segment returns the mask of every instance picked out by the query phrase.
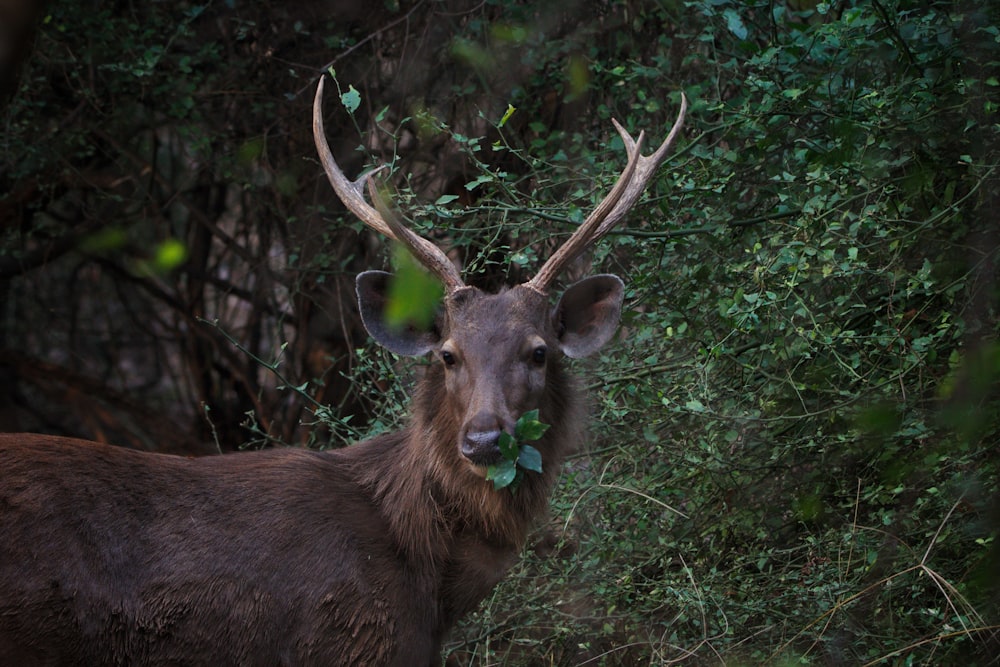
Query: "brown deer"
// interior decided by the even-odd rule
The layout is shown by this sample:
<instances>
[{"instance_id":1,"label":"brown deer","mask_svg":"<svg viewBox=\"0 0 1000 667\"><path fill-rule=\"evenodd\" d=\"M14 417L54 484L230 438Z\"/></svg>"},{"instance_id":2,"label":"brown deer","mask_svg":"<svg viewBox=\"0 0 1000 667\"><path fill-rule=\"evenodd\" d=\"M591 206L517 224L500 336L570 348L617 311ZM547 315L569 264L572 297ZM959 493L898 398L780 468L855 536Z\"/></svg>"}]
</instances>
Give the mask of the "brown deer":
<instances>
[{"instance_id":1,"label":"brown deer","mask_svg":"<svg viewBox=\"0 0 1000 667\"><path fill-rule=\"evenodd\" d=\"M403 243L446 287L437 322L425 329L393 329L382 319L389 274L369 271L358 276L357 289L363 322L373 338L396 354L434 356L415 393L408 427L335 452L276 449L193 459L148 453L62 437L21 434L0 436L0 665L432 665L438 661L442 639L451 626L484 598L518 556L533 518L542 513L564 457L581 439L582 413L578 393L564 369L563 357L582 357L600 349L615 333L623 297L623 281L612 275L596 275L571 285L553 308L547 294L558 272L624 217L666 155L683 122L685 103L668 137L652 156L642 156L643 133L635 140L615 122L628 152L628 163L610 194L530 281L492 295L467 286L443 251L366 202L361 189L368 176L351 183L336 163L324 138L321 81L314 102L313 126L317 148L331 184L348 209L374 229ZM550 428L535 444L543 456L543 473L526 472L515 494L484 479L484 468L498 460L500 432L511 432L519 416L533 408Z\"/></svg>"}]
</instances>

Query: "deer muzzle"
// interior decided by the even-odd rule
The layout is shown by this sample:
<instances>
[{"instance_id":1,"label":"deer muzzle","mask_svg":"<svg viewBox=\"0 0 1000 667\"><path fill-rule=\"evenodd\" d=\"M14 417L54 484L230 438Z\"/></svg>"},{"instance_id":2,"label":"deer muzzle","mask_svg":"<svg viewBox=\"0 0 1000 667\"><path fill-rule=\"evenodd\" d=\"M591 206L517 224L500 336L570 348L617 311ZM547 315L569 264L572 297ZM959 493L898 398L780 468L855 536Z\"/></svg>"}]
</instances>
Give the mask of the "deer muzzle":
<instances>
[{"instance_id":1,"label":"deer muzzle","mask_svg":"<svg viewBox=\"0 0 1000 667\"><path fill-rule=\"evenodd\" d=\"M460 446L461 454L476 466L487 466L497 463L503 458L499 448L499 441L502 430L508 425L492 411L480 411L466 424ZM507 430L513 432L513 422Z\"/></svg>"},{"instance_id":2,"label":"deer muzzle","mask_svg":"<svg viewBox=\"0 0 1000 667\"><path fill-rule=\"evenodd\" d=\"M483 431L467 431L461 445L461 453L472 463L479 466L487 466L498 462L502 457L499 447L500 429L496 428Z\"/></svg>"}]
</instances>

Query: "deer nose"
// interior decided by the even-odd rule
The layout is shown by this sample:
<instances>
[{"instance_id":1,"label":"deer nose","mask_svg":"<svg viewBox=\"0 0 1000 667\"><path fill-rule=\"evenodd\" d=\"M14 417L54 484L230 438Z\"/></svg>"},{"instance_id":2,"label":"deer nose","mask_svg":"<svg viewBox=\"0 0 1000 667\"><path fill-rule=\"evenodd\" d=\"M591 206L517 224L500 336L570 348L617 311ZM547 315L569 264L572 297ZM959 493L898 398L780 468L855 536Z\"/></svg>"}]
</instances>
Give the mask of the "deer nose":
<instances>
[{"instance_id":1,"label":"deer nose","mask_svg":"<svg viewBox=\"0 0 1000 667\"><path fill-rule=\"evenodd\" d=\"M461 444L461 453L475 465L489 465L500 461L501 453L498 446L501 430L498 420L494 417L482 415L477 415L469 424Z\"/></svg>"}]
</instances>

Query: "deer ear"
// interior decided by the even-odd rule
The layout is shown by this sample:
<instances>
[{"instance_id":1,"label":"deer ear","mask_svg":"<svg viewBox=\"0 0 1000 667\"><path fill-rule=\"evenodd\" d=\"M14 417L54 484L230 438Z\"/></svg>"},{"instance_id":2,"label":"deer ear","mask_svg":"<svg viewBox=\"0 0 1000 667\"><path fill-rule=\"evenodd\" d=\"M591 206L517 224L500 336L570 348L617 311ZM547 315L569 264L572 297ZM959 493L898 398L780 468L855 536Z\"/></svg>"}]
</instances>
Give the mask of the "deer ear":
<instances>
[{"instance_id":1,"label":"deer ear","mask_svg":"<svg viewBox=\"0 0 1000 667\"><path fill-rule=\"evenodd\" d=\"M420 356L432 350L440 339L433 324L428 330L421 330L413 326L394 327L389 325L385 318L385 309L388 298L388 287L392 274L382 271L367 271L357 275L356 286L360 312L365 329L381 345L396 354L407 356Z\"/></svg>"},{"instance_id":2,"label":"deer ear","mask_svg":"<svg viewBox=\"0 0 1000 667\"><path fill-rule=\"evenodd\" d=\"M553 312L553 323L562 347L563 353L572 358L585 357L595 352L605 345L615 333L620 319L625 284L615 275L603 274L589 277L571 285L564 293Z\"/></svg>"}]
</instances>

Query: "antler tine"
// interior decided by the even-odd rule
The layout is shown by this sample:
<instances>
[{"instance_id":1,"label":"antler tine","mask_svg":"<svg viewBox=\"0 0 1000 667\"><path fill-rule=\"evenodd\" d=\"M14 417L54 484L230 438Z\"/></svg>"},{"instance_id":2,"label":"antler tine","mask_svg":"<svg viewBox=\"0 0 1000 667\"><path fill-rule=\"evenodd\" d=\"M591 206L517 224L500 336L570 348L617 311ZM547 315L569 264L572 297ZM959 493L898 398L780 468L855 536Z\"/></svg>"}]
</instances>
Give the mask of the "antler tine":
<instances>
[{"instance_id":1,"label":"antler tine","mask_svg":"<svg viewBox=\"0 0 1000 667\"><path fill-rule=\"evenodd\" d=\"M629 159L614 187L564 244L559 247L543 266L541 270L525 285L539 292L545 293L553 280L561 271L563 267L577 257L596 241L600 223L611 213L631 182L641 156L639 150L644 139L644 133L640 132L637 143L629 136L626 145Z\"/></svg>"},{"instance_id":2,"label":"antler tine","mask_svg":"<svg viewBox=\"0 0 1000 667\"><path fill-rule=\"evenodd\" d=\"M324 80L321 76L318 84L313 107L313 134L319 157L332 187L345 206L369 227L389 238L401 242L423 265L443 282L449 294L464 286L459 271L440 248L406 228L390 214L384 215L366 202L362 191L367 181L373 202L381 203L370 177L382 167L363 173L356 181L350 181L336 162L326 140L323 121L322 104ZM388 207L382 206L383 211L388 212Z\"/></svg>"},{"instance_id":3,"label":"antler tine","mask_svg":"<svg viewBox=\"0 0 1000 667\"><path fill-rule=\"evenodd\" d=\"M541 293L546 293L552 282L566 265L607 234L614 226L620 222L634 205L657 169L664 160L676 138L681 132L687 108L687 101L682 92L680 110L671 130L666 138L651 156L641 156L641 150L645 135L641 130L636 140L615 120L611 120L622 139L628 156L628 162L613 189L575 232L549 259L538 273L525 285Z\"/></svg>"}]
</instances>

